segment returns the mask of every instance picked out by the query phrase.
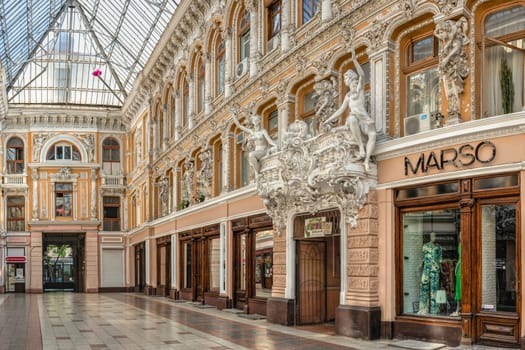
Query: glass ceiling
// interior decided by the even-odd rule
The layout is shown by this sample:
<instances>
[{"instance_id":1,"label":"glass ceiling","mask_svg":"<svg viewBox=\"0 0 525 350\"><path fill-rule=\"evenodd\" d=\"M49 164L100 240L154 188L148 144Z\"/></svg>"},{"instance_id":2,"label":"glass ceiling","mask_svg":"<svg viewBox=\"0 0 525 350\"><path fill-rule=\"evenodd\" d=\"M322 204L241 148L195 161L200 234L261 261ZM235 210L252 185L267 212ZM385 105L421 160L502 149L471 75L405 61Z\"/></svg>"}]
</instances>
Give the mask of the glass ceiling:
<instances>
[{"instance_id":1,"label":"glass ceiling","mask_svg":"<svg viewBox=\"0 0 525 350\"><path fill-rule=\"evenodd\" d=\"M142 70L181 0L0 0L0 57L5 74L8 102L16 104L65 104L69 105L122 106L132 87L137 74Z\"/></svg>"}]
</instances>

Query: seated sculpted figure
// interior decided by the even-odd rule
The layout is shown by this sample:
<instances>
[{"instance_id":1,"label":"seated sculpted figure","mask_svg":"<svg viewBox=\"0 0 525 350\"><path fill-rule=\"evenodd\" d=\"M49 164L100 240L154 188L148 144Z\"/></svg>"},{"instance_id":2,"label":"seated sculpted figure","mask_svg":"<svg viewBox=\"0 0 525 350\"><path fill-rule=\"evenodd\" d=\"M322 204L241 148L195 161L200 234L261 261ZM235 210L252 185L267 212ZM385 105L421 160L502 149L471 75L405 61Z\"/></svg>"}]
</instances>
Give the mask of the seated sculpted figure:
<instances>
[{"instance_id":1,"label":"seated sculpted figure","mask_svg":"<svg viewBox=\"0 0 525 350\"><path fill-rule=\"evenodd\" d=\"M370 169L369 163L371 154L375 148L376 134L375 121L371 118L366 110L365 103L365 75L363 70L356 58L355 51L352 47L351 51L352 59L358 73L350 69L344 74L344 81L348 88L348 91L344 98L342 105L323 123L328 126L333 122L338 120L349 107L349 114L346 120L345 126L350 132L354 140L358 143L359 149L359 157L364 160L363 164L366 171ZM366 145L364 140L367 137Z\"/></svg>"},{"instance_id":2,"label":"seated sculpted figure","mask_svg":"<svg viewBox=\"0 0 525 350\"><path fill-rule=\"evenodd\" d=\"M233 120L237 127L248 134L248 136L253 142L255 146L254 150L250 151L248 156L250 164L254 169L256 176L260 170L259 160L263 157L268 154L268 151L277 149L277 145L275 143L270 137L266 130L261 125L261 118L256 114L251 114L250 120L253 125L253 129L248 128L241 125L234 112L233 116ZM271 147L269 150L269 145Z\"/></svg>"}]
</instances>

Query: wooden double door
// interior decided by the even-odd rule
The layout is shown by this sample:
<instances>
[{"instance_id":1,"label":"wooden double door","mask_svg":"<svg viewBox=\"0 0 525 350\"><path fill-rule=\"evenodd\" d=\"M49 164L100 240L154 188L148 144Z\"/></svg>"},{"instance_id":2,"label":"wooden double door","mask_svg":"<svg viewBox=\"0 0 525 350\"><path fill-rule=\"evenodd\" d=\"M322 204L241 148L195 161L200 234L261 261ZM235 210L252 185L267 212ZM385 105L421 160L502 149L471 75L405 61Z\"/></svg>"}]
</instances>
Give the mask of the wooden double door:
<instances>
[{"instance_id":1,"label":"wooden double door","mask_svg":"<svg viewBox=\"0 0 525 350\"><path fill-rule=\"evenodd\" d=\"M181 265L181 286L180 295L182 299L201 302L205 302L205 297L213 298L219 296L220 270L220 249L219 226L214 225L186 233L182 234L181 245L182 251L180 257Z\"/></svg>"},{"instance_id":2,"label":"wooden double door","mask_svg":"<svg viewBox=\"0 0 525 350\"><path fill-rule=\"evenodd\" d=\"M340 243L339 236L332 236L327 238L306 239L297 241L297 272L296 276L297 296L297 324L315 324L334 321L336 309L339 304L340 282Z\"/></svg>"}]
</instances>

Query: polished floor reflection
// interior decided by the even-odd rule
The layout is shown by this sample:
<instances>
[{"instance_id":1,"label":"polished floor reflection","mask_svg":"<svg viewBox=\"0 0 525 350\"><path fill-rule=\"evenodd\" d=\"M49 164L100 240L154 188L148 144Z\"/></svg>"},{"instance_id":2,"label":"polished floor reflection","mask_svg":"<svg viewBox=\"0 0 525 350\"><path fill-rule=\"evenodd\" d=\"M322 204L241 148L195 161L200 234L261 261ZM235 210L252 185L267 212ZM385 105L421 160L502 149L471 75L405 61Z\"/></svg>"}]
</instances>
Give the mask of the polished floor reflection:
<instances>
[{"instance_id":1,"label":"polished floor reflection","mask_svg":"<svg viewBox=\"0 0 525 350\"><path fill-rule=\"evenodd\" d=\"M242 318L233 313L206 308L202 309L191 303L177 303L161 297L146 297L140 294L109 293L105 294L84 294L57 292L38 295L20 294L0 294L0 350L37 349L181 349L216 350L239 349L283 350L346 349L366 350L375 349L396 349L390 346L391 341L381 341L369 342L333 335L325 326L297 328L270 324L264 319L254 320Z\"/></svg>"}]
</instances>

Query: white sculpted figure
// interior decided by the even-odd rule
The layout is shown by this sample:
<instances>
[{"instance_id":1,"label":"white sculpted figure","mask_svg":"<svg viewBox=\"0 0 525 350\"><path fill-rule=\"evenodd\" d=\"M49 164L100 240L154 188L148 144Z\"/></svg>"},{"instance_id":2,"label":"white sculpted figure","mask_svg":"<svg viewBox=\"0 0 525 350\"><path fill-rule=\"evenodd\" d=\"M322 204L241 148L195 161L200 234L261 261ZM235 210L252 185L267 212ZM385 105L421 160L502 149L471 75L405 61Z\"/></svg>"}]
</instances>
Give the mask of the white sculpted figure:
<instances>
[{"instance_id":1,"label":"white sculpted figure","mask_svg":"<svg viewBox=\"0 0 525 350\"><path fill-rule=\"evenodd\" d=\"M440 71L448 101L448 114L449 118L460 118L460 99L459 95L463 93L464 89L464 81L468 74L468 67L466 50L466 46L469 42L467 35L468 25L466 18L462 17L456 22L449 20L437 24L434 33L435 36L443 42L440 46L440 62L438 67Z\"/></svg>"},{"instance_id":2,"label":"white sculpted figure","mask_svg":"<svg viewBox=\"0 0 525 350\"><path fill-rule=\"evenodd\" d=\"M238 128L247 133L249 137L253 142L255 146L254 150L251 150L248 157L250 164L254 169L256 176L259 172L260 168L259 162L261 158L268 154L268 150L273 151L277 149L277 145L275 143L270 137L266 130L261 125L261 117L256 114L251 114L250 120L253 125L253 129L248 128L241 125L234 112L233 115L233 119ZM271 147L269 150L269 146Z\"/></svg>"},{"instance_id":3,"label":"white sculpted figure","mask_svg":"<svg viewBox=\"0 0 525 350\"><path fill-rule=\"evenodd\" d=\"M375 121L371 118L366 110L365 103L365 74L362 68L356 58L355 49L351 48L352 59L358 73L350 69L344 74L344 81L349 90L345 96L342 105L335 111L333 115L323 123L328 126L333 122L338 120L349 107L350 112L346 120L345 126L350 132L352 136L359 146L359 157L364 160L363 164L367 172L370 168L369 164L371 155L375 147L376 133ZM365 145L365 138L368 138Z\"/></svg>"}]
</instances>

